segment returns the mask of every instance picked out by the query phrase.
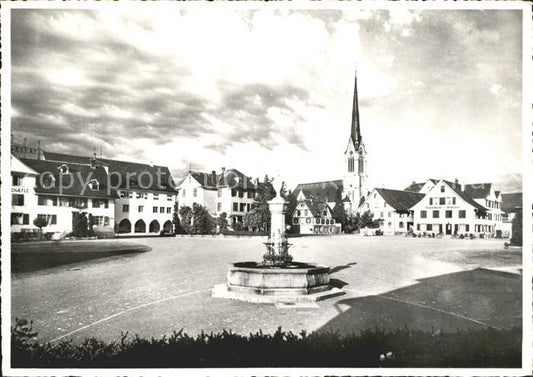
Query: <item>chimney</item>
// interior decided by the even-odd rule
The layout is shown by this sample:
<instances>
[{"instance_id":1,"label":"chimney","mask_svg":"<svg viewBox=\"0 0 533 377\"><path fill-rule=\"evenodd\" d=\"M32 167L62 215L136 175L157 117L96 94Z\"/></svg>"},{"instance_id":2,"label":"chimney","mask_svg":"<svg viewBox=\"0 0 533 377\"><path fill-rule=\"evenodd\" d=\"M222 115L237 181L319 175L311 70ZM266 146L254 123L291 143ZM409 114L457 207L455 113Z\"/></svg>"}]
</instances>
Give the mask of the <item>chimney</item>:
<instances>
[{"instance_id":1,"label":"chimney","mask_svg":"<svg viewBox=\"0 0 533 377\"><path fill-rule=\"evenodd\" d=\"M211 172L213 184L216 186L217 185L216 176L216 172L215 170L211 170L213 171Z\"/></svg>"}]
</instances>

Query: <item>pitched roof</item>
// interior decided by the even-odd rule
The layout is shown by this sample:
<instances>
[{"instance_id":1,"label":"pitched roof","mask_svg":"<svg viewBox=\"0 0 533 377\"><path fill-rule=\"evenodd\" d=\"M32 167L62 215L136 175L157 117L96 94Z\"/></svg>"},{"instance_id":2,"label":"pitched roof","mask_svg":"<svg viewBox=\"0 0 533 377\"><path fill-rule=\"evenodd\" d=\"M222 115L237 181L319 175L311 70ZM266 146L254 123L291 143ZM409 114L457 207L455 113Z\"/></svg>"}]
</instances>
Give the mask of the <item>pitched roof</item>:
<instances>
[{"instance_id":1,"label":"pitched roof","mask_svg":"<svg viewBox=\"0 0 533 377\"><path fill-rule=\"evenodd\" d=\"M107 198L117 198L117 194L113 187L108 187L108 175L103 167L96 167L93 169L87 165L71 163L67 164L69 174L61 174L59 167L65 163L52 161L29 159L21 159L22 162L41 175L45 174L50 175L54 178L55 184L48 184L42 179L37 179L35 191L39 194L46 194L72 196ZM99 184L98 189L92 190L86 184L93 179L97 179Z\"/></svg>"},{"instance_id":2,"label":"pitched roof","mask_svg":"<svg viewBox=\"0 0 533 377\"><path fill-rule=\"evenodd\" d=\"M406 191L419 192L422 188L427 182L427 179L426 181L417 183L415 182L414 182L410 185L403 190ZM435 184L439 181L435 179L428 179L431 181Z\"/></svg>"},{"instance_id":3,"label":"pitched roof","mask_svg":"<svg viewBox=\"0 0 533 377\"><path fill-rule=\"evenodd\" d=\"M509 213L516 212L517 209L521 209L522 207L522 193L520 192L518 193L502 193L502 199L501 208L504 213Z\"/></svg>"},{"instance_id":4,"label":"pitched roof","mask_svg":"<svg viewBox=\"0 0 533 377\"><path fill-rule=\"evenodd\" d=\"M443 181L463 200L477 209L479 214L481 215L485 213L486 213L487 209L483 206L474 200L466 191L462 191L462 189L461 185L458 185L453 182L447 181Z\"/></svg>"},{"instance_id":5,"label":"pitched roof","mask_svg":"<svg viewBox=\"0 0 533 377\"><path fill-rule=\"evenodd\" d=\"M394 208L397 212L402 213L409 213L410 208L424 198L425 194L418 193L409 191L399 190L380 188L376 188L376 190L390 206Z\"/></svg>"},{"instance_id":6,"label":"pitched roof","mask_svg":"<svg viewBox=\"0 0 533 377\"><path fill-rule=\"evenodd\" d=\"M167 192L175 192L175 184L168 167L163 166L123 161L107 159L96 159L97 164L108 167L111 186L131 190L137 189ZM51 152L44 152L45 160L50 161L90 165L92 157L71 155Z\"/></svg>"},{"instance_id":7,"label":"pitched roof","mask_svg":"<svg viewBox=\"0 0 533 377\"><path fill-rule=\"evenodd\" d=\"M303 192L307 199L314 199L315 201L326 202L334 202L339 189L342 193L343 187L343 180L335 180L333 181L326 181L300 184L299 183L292 193L297 197L300 192Z\"/></svg>"},{"instance_id":8,"label":"pitched roof","mask_svg":"<svg viewBox=\"0 0 533 377\"><path fill-rule=\"evenodd\" d=\"M199 182L204 189L208 189L214 190L220 187L225 187L249 189L257 189L260 185L254 184L250 178L238 170L236 169L228 169L222 174L217 174L200 172L190 171L191 176ZM182 183L185 177L178 183L178 187Z\"/></svg>"},{"instance_id":9,"label":"pitched roof","mask_svg":"<svg viewBox=\"0 0 533 377\"><path fill-rule=\"evenodd\" d=\"M321 217L323 212L324 211L329 209L331 212L331 210L327 204L327 203L315 200L306 199L302 201L307 205L313 217ZM301 200L300 203L302 202Z\"/></svg>"},{"instance_id":10,"label":"pitched roof","mask_svg":"<svg viewBox=\"0 0 533 377\"><path fill-rule=\"evenodd\" d=\"M464 191L471 197L475 199L477 199L486 198L490 193L492 185L491 183L478 183L476 184L468 184L464 185Z\"/></svg>"}]
</instances>

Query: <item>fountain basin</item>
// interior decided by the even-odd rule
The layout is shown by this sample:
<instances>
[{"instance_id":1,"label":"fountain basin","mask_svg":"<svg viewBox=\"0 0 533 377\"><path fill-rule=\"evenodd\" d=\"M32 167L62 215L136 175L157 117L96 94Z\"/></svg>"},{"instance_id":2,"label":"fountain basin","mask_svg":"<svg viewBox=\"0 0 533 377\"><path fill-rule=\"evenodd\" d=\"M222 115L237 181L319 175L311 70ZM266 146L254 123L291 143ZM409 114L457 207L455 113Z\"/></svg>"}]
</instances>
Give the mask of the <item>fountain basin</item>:
<instances>
[{"instance_id":1,"label":"fountain basin","mask_svg":"<svg viewBox=\"0 0 533 377\"><path fill-rule=\"evenodd\" d=\"M343 291L329 285L329 267L320 265L298 262L293 262L288 265L280 267L274 266L265 266L256 262L237 262L229 265L226 284L216 285L213 290L213 297L226 298L252 302L271 303L279 303L314 302L342 294Z\"/></svg>"}]
</instances>

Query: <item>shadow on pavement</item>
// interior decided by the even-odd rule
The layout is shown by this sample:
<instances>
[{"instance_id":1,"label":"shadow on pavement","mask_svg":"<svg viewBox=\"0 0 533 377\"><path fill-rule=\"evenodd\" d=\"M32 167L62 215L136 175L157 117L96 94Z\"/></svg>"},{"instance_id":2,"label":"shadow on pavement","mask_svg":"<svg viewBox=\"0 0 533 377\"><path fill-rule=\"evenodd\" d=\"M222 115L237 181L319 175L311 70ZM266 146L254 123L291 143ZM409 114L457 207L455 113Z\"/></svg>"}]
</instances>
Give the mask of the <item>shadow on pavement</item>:
<instances>
[{"instance_id":1,"label":"shadow on pavement","mask_svg":"<svg viewBox=\"0 0 533 377\"><path fill-rule=\"evenodd\" d=\"M378 295L344 299L334 303L339 314L321 327L317 332L326 332L332 330L338 330L343 333L355 332L376 327L386 330L391 330L406 327L410 329L453 331L459 329L492 327L504 329L522 325L522 288L521 275L505 272L479 268L471 270L453 273L417 280L416 284Z\"/></svg>"},{"instance_id":2,"label":"shadow on pavement","mask_svg":"<svg viewBox=\"0 0 533 377\"><path fill-rule=\"evenodd\" d=\"M353 265L357 265L357 262L351 262L345 265L337 266L330 269L329 273L332 274L333 274L342 270L349 268Z\"/></svg>"}]
</instances>

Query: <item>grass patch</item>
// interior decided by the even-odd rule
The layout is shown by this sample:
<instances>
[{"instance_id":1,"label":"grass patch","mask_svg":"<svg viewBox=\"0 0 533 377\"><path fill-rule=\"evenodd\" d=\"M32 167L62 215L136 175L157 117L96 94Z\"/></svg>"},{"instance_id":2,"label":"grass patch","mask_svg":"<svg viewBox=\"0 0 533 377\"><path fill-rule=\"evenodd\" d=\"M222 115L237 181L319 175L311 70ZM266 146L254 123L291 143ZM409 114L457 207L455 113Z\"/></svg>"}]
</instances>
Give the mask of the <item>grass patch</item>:
<instances>
[{"instance_id":1,"label":"grass patch","mask_svg":"<svg viewBox=\"0 0 533 377\"><path fill-rule=\"evenodd\" d=\"M449 332L409 330L405 328L387 332L379 329L365 330L358 334L341 335L337 332L321 333L307 333L303 331L299 334L283 331L280 327L275 334L264 334L260 331L244 336L227 331L190 336L180 331L161 338L144 339L137 336L130 337L125 333L120 340L108 343L92 338L77 344L67 340L52 344L48 343L40 344L32 340L36 335L26 323L12 327L12 366L16 368L154 368L214 367L394 367L517 368L521 366L521 327L508 330L483 329Z\"/></svg>"}]
</instances>

